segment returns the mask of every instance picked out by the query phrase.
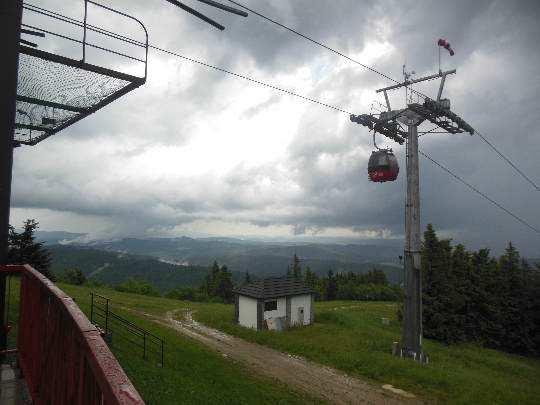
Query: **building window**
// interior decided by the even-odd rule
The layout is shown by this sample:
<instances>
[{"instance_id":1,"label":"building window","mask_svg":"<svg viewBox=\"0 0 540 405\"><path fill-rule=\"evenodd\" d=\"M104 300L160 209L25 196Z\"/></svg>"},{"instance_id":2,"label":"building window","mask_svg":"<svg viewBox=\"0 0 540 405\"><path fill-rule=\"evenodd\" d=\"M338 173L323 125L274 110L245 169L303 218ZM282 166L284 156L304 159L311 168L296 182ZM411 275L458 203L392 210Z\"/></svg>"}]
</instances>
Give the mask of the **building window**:
<instances>
[{"instance_id":1,"label":"building window","mask_svg":"<svg viewBox=\"0 0 540 405\"><path fill-rule=\"evenodd\" d=\"M265 312L270 311L278 310L277 309L277 301L275 300L271 301L266 301L265 303L264 310Z\"/></svg>"}]
</instances>

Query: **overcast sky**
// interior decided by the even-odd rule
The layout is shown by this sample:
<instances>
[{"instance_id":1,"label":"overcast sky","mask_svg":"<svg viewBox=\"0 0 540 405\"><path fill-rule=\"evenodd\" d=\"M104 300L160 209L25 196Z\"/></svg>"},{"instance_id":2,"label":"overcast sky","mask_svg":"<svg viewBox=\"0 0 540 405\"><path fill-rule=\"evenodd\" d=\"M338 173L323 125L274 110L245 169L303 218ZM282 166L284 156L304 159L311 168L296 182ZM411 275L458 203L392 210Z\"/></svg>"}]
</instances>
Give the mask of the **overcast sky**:
<instances>
[{"instance_id":1,"label":"overcast sky","mask_svg":"<svg viewBox=\"0 0 540 405\"><path fill-rule=\"evenodd\" d=\"M380 184L368 183L366 165L374 145L366 128L351 123L347 115L154 50L150 50L147 84L35 147L20 147L15 152L11 222L18 225L27 217L38 219L42 229L88 232L95 238L130 236L252 236L292 238L306 236L369 239L387 238L402 242L404 219L405 175L404 148L378 137L378 143L393 147L402 168L397 182ZM453 57L443 54L443 69L456 68L458 73L447 80L444 95L451 99L452 109L485 135L535 181L540 184L540 136L538 123L540 84L540 1L471 1L243 0L247 5L400 80L404 63L419 76L438 71L436 39L446 37L457 53ZM141 19L147 27L152 44L300 93L357 114L370 112L372 101L385 101L374 90L390 83L386 79L253 15L242 19L191 0L186 2L227 26L222 32L162 0L116 1L105 2ZM432 222L442 235L473 248L491 247L497 254L511 239L525 255L540 257L540 236L472 192L425 159L420 158L422 226ZM431 134L420 138L420 148L536 227L540 227L540 195L476 136ZM79 19L83 14L83 1L36 0L32 2ZM134 27L104 15L91 6L88 21L142 38ZM48 37L40 41L40 46L80 60L80 51ZM91 53L97 62L138 73L139 67ZM400 90L391 99L393 108L403 108L405 94ZM417 88L436 97L436 81Z\"/></svg>"}]
</instances>

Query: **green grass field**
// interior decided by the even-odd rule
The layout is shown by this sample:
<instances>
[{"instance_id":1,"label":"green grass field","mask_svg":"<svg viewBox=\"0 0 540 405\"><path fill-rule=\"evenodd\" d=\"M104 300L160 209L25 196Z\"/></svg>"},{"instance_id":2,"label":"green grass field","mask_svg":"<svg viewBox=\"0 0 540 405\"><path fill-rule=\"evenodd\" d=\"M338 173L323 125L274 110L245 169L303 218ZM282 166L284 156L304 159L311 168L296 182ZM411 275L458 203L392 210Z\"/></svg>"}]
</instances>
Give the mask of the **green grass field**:
<instances>
[{"instance_id":1,"label":"green grass field","mask_svg":"<svg viewBox=\"0 0 540 405\"><path fill-rule=\"evenodd\" d=\"M430 358L430 365L421 365L407 359L394 358L391 354L391 344L400 338L400 326L396 319L396 305L392 303L362 302L316 302L315 317L316 321L314 325L282 332L265 331L258 332L241 327L232 323L233 305L189 303L184 306L194 309L194 318L203 323L240 337L343 370L349 374L363 377L380 384L390 384L414 393L426 399L449 404L537 404L540 397L540 360L521 357L471 345L446 346L430 340L424 340L424 347ZM391 318L390 326L384 326L381 321L382 317Z\"/></svg>"},{"instance_id":2,"label":"green grass field","mask_svg":"<svg viewBox=\"0 0 540 405\"><path fill-rule=\"evenodd\" d=\"M169 328L154 323L138 313L164 315L167 311L191 308L196 319L206 324L242 338L310 359L319 363L328 365L379 384L390 384L414 393L425 399L449 404L536 404L540 395L540 360L511 355L473 345L446 346L430 340L423 342L431 360L430 364L422 366L411 361L392 357L390 351L392 342L399 338L400 328L395 317L395 304L367 302L332 302L316 303L314 325L278 333L270 331L256 332L233 324L233 305L195 303L122 293L106 288L92 289L61 284L60 288L73 297L84 312L89 313L89 291L94 291L110 298L114 311L166 340L164 369L133 354L131 346L116 341L114 351L122 365L148 404L211 403L227 404L256 403L314 403L314 399L290 390L285 386L264 378L255 376L236 364L207 349L198 343L179 335ZM10 310L13 319L18 297L12 297ZM382 325L381 317L391 318L390 326Z\"/></svg>"},{"instance_id":3,"label":"green grass field","mask_svg":"<svg viewBox=\"0 0 540 405\"><path fill-rule=\"evenodd\" d=\"M110 298L112 310L165 340L165 367L161 368L154 362L142 360L140 351L136 351L132 345L120 339L113 339L113 351L126 372L147 404L155 405L170 404L292 404L317 403L314 399L302 394L292 391L285 386L267 378L256 376L234 363L191 339L185 338L168 328L154 323L142 316L136 316L126 308L132 309L158 315L168 310L182 307L183 303L179 301L121 293L110 289L92 289L64 284L59 284L60 288L70 295L88 316L90 308L90 291L94 291ZM16 319L18 282L14 279L12 289L10 319ZM15 330L10 335L10 348L15 345Z\"/></svg>"}]
</instances>

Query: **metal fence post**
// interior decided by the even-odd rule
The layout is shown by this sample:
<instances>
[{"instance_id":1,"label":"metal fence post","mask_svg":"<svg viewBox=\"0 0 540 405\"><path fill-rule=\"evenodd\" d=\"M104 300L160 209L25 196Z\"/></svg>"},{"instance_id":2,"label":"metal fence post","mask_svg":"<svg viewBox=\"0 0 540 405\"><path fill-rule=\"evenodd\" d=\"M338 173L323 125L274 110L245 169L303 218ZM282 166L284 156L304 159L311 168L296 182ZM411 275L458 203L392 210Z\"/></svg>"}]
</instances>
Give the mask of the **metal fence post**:
<instances>
[{"instance_id":1,"label":"metal fence post","mask_svg":"<svg viewBox=\"0 0 540 405\"><path fill-rule=\"evenodd\" d=\"M87 20L88 4L87 0L85 0L84 5L84 17L83 36L83 53L82 62L85 62L86 56L86 46L87 26Z\"/></svg>"},{"instance_id":2,"label":"metal fence post","mask_svg":"<svg viewBox=\"0 0 540 405\"><path fill-rule=\"evenodd\" d=\"M143 359L146 360L146 333L143 333Z\"/></svg>"},{"instance_id":3,"label":"metal fence post","mask_svg":"<svg viewBox=\"0 0 540 405\"><path fill-rule=\"evenodd\" d=\"M106 299L106 306L105 323L105 333L107 336L108 332L108 326L109 308L109 301L110 300Z\"/></svg>"},{"instance_id":4,"label":"metal fence post","mask_svg":"<svg viewBox=\"0 0 540 405\"><path fill-rule=\"evenodd\" d=\"M161 367L164 368L164 343L162 339L161 342Z\"/></svg>"},{"instance_id":5,"label":"metal fence post","mask_svg":"<svg viewBox=\"0 0 540 405\"><path fill-rule=\"evenodd\" d=\"M94 295L91 291L90 296L91 294L91 303L90 320L92 324L93 322L94 305Z\"/></svg>"}]
</instances>

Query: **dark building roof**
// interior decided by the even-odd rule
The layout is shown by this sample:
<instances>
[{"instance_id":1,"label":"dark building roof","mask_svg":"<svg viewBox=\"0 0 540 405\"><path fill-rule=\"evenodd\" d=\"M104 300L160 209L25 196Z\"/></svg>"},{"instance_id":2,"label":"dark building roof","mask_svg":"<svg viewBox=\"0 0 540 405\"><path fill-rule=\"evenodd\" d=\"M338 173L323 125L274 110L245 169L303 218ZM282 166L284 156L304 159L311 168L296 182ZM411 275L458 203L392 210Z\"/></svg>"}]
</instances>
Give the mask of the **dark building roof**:
<instances>
[{"instance_id":1,"label":"dark building roof","mask_svg":"<svg viewBox=\"0 0 540 405\"><path fill-rule=\"evenodd\" d=\"M302 281L291 277L274 277L261 280L258 280L242 286L235 289L234 292L238 294L254 298L265 299L304 294L313 294L314 290L305 285Z\"/></svg>"}]
</instances>

